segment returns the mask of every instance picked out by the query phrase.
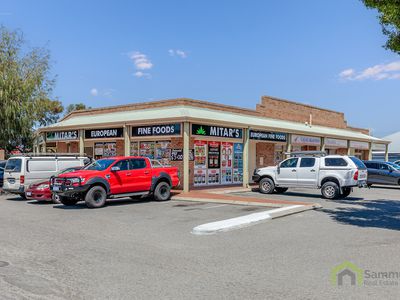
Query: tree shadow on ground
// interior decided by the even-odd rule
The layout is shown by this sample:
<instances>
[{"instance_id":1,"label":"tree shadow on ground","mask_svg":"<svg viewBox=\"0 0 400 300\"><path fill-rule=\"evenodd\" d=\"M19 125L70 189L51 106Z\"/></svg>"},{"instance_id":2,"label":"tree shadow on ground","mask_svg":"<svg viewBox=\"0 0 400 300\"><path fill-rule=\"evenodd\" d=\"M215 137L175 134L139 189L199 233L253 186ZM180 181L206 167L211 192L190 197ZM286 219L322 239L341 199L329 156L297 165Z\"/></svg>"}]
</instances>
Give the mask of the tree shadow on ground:
<instances>
[{"instance_id":1,"label":"tree shadow on ground","mask_svg":"<svg viewBox=\"0 0 400 300\"><path fill-rule=\"evenodd\" d=\"M400 230L400 201L383 199L378 199L376 200L369 200L359 201L355 203L351 200L343 200L333 201L342 204L350 204L353 206L345 207L338 207L331 209L324 208L317 210L319 211L328 214L331 219L342 224L363 227L371 227L395 230Z\"/></svg>"}]
</instances>

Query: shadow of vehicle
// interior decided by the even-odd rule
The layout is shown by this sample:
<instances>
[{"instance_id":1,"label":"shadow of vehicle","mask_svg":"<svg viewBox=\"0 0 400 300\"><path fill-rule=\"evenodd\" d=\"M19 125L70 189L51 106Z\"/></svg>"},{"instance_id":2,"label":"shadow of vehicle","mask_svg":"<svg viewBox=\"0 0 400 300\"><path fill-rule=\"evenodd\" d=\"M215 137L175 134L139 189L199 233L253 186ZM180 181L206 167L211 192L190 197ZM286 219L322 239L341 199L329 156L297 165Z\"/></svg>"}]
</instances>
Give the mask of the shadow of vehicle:
<instances>
[{"instance_id":1,"label":"shadow of vehicle","mask_svg":"<svg viewBox=\"0 0 400 300\"><path fill-rule=\"evenodd\" d=\"M134 199L127 198L115 199L108 199L105 206L101 208L104 208L118 206L126 205L139 204L144 203L153 202L152 198L150 197L144 197L146 198ZM66 206L62 204L57 204L52 207L54 208L67 210L80 209L87 209L87 205L86 207L84 200L74 205L68 206Z\"/></svg>"},{"instance_id":2,"label":"shadow of vehicle","mask_svg":"<svg viewBox=\"0 0 400 300\"><path fill-rule=\"evenodd\" d=\"M376 186L378 185L373 185L369 188L374 189L384 189L399 190L400 192L400 187L398 186L393 185L393 186L388 185L384 185Z\"/></svg>"},{"instance_id":3,"label":"shadow of vehicle","mask_svg":"<svg viewBox=\"0 0 400 300\"><path fill-rule=\"evenodd\" d=\"M40 201L32 199L30 199L26 202L29 204L34 205L48 205L55 204L51 201Z\"/></svg>"},{"instance_id":4,"label":"shadow of vehicle","mask_svg":"<svg viewBox=\"0 0 400 300\"><path fill-rule=\"evenodd\" d=\"M275 192L271 195L281 195L299 197L306 198L310 198L323 199L323 198L321 194L297 192L289 189L288 191L282 194L276 193ZM347 200L353 201L364 200L364 198L348 196L342 200L336 200L334 201L339 201L341 202ZM254 188L253 187L252 192L256 192L259 193L259 189L258 188ZM328 201L332 201L333 200L328 200L324 199L324 200ZM268 195L266 194L265 194L266 196Z\"/></svg>"},{"instance_id":5,"label":"shadow of vehicle","mask_svg":"<svg viewBox=\"0 0 400 300\"><path fill-rule=\"evenodd\" d=\"M5 197L7 197L6 200L11 201L17 201L24 202L28 201L28 200L16 195L12 195L10 194Z\"/></svg>"},{"instance_id":6,"label":"shadow of vehicle","mask_svg":"<svg viewBox=\"0 0 400 300\"><path fill-rule=\"evenodd\" d=\"M358 206L338 207L332 209L322 208L317 211L328 214L331 219L341 224L363 227L371 227L395 230L400 230L400 201L382 199L361 201L355 203L352 201L344 199L345 200L333 201L342 204L355 204Z\"/></svg>"}]
</instances>

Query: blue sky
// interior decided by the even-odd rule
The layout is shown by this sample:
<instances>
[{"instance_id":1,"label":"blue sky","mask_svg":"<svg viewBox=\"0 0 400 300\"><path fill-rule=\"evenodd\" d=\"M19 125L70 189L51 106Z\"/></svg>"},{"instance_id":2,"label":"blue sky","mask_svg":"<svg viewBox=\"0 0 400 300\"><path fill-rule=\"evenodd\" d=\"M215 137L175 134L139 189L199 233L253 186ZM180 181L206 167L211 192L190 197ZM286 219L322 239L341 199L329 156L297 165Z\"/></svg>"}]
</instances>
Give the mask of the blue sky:
<instances>
[{"instance_id":1,"label":"blue sky","mask_svg":"<svg viewBox=\"0 0 400 300\"><path fill-rule=\"evenodd\" d=\"M400 106L400 56L381 48L385 41L375 11L367 10L360 0L321 1L317 0L293 1L160 1L8 1L0 0L0 23L10 28L22 30L31 46L45 46L52 52L53 73L57 75L57 83L54 93L65 105L80 102L95 107L180 97L186 97L252 108L260 101L261 95L269 95L345 112L349 125L371 128L374 135L383 136L400 130L400 124L396 122Z\"/></svg>"}]
</instances>

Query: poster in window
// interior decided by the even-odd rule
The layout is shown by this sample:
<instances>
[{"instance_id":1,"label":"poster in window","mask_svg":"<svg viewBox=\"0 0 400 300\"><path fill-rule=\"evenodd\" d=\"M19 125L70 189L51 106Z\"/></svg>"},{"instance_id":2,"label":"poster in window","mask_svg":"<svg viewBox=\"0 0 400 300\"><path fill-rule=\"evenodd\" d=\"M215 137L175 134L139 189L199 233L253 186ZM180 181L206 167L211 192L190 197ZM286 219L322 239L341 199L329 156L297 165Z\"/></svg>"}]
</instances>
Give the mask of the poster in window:
<instances>
[{"instance_id":1,"label":"poster in window","mask_svg":"<svg viewBox=\"0 0 400 300\"><path fill-rule=\"evenodd\" d=\"M208 169L207 184L210 185L217 185L221 183L220 178L220 170L218 169Z\"/></svg>"},{"instance_id":2,"label":"poster in window","mask_svg":"<svg viewBox=\"0 0 400 300\"><path fill-rule=\"evenodd\" d=\"M131 146L130 153L131 156L139 156L139 143L137 142L131 142Z\"/></svg>"},{"instance_id":3,"label":"poster in window","mask_svg":"<svg viewBox=\"0 0 400 300\"><path fill-rule=\"evenodd\" d=\"M219 169L220 167L220 142L208 142L208 168L211 169Z\"/></svg>"},{"instance_id":4,"label":"poster in window","mask_svg":"<svg viewBox=\"0 0 400 300\"><path fill-rule=\"evenodd\" d=\"M171 145L170 141L160 141L155 143L155 159L160 160L160 162L164 165L169 165L170 163L171 150L170 143Z\"/></svg>"},{"instance_id":5,"label":"poster in window","mask_svg":"<svg viewBox=\"0 0 400 300\"><path fill-rule=\"evenodd\" d=\"M221 180L222 184L231 184L233 180L232 172L233 158L233 143L226 142L222 142L221 147Z\"/></svg>"},{"instance_id":6,"label":"poster in window","mask_svg":"<svg viewBox=\"0 0 400 300\"><path fill-rule=\"evenodd\" d=\"M104 143L104 152L103 156L106 157L116 156L116 143L114 142L106 142L108 143Z\"/></svg>"},{"instance_id":7,"label":"poster in window","mask_svg":"<svg viewBox=\"0 0 400 300\"><path fill-rule=\"evenodd\" d=\"M206 168L207 166L207 160L206 162L207 154L207 142L205 141L196 140L194 143L194 164L195 168Z\"/></svg>"},{"instance_id":8,"label":"poster in window","mask_svg":"<svg viewBox=\"0 0 400 300\"><path fill-rule=\"evenodd\" d=\"M194 170L194 186L198 186L205 185L207 184L206 179L207 178L206 169L201 169L199 168Z\"/></svg>"},{"instance_id":9,"label":"poster in window","mask_svg":"<svg viewBox=\"0 0 400 300\"><path fill-rule=\"evenodd\" d=\"M103 156L104 150L104 144L102 143L95 143L94 148L95 157L96 156Z\"/></svg>"},{"instance_id":10,"label":"poster in window","mask_svg":"<svg viewBox=\"0 0 400 300\"><path fill-rule=\"evenodd\" d=\"M234 143L233 148L234 148L233 161L233 184L238 183L242 183L243 181L243 144L241 143Z\"/></svg>"},{"instance_id":11,"label":"poster in window","mask_svg":"<svg viewBox=\"0 0 400 300\"><path fill-rule=\"evenodd\" d=\"M151 159L154 159L155 155L154 150L155 147L155 143L153 142L140 142L140 156L147 157Z\"/></svg>"}]
</instances>

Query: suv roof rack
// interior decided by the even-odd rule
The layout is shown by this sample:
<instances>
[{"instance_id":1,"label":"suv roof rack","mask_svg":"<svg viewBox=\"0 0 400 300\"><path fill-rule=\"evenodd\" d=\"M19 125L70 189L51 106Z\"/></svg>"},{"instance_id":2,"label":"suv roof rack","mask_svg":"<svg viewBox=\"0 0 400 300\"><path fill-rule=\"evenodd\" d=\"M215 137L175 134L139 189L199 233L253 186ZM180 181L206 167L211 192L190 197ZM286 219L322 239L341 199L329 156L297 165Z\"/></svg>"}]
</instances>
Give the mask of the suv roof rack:
<instances>
[{"instance_id":1,"label":"suv roof rack","mask_svg":"<svg viewBox=\"0 0 400 300\"><path fill-rule=\"evenodd\" d=\"M56 157L54 158L61 157L87 157L87 155L85 154L81 155L80 153L22 153L18 154L14 154L9 157L13 157L22 156L31 158L34 157Z\"/></svg>"},{"instance_id":2,"label":"suv roof rack","mask_svg":"<svg viewBox=\"0 0 400 300\"><path fill-rule=\"evenodd\" d=\"M284 154L291 156L289 157L305 157L309 156L314 157L322 157L327 156L327 153L324 151L298 151L294 152L288 152Z\"/></svg>"}]
</instances>

